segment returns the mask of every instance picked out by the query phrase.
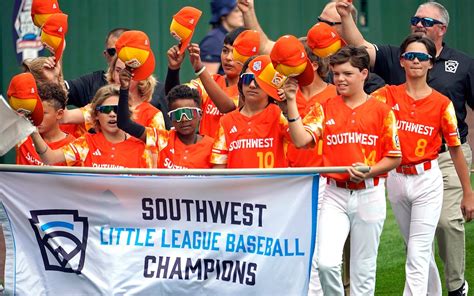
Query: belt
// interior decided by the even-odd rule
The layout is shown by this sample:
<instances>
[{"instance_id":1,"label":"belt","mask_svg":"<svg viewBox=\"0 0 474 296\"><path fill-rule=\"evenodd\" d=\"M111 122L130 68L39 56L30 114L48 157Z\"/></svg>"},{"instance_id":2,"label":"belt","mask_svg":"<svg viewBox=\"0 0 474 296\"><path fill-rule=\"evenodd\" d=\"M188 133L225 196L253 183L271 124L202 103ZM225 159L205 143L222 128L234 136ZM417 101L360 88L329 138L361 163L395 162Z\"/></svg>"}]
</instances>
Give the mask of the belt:
<instances>
[{"instance_id":1,"label":"belt","mask_svg":"<svg viewBox=\"0 0 474 296\"><path fill-rule=\"evenodd\" d=\"M406 175L419 175L432 168L432 164L430 160L426 162L421 163L414 165L407 165L399 166L396 168L396 172L399 173Z\"/></svg>"},{"instance_id":2,"label":"belt","mask_svg":"<svg viewBox=\"0 0 474 296\"><path fill-rule=\"evenodd\" d=\"M443 142L438 152L439 153L443 153L448 151L448 147L446 143ZM467 137L461 137L460 140L461 144L463 144L467 142Z\"/></svg>"},{"instance_id":3,"label":"belt","mask_svg":"<svg viewBox=\"0 0 474 296\"><path fill-rule=\"evenodd\" d=\"M368 179L361 182L357 183L350 181L339 181L332 179L328 178L327 182L328 184L332 183L333 184L337 187L352 190L360 190L377 186L380 181L380 177L376 177L372 179ZM365 184L369 182L369 180L373 180L373 186L369 186Z\"/></svg>"}]
</instances>

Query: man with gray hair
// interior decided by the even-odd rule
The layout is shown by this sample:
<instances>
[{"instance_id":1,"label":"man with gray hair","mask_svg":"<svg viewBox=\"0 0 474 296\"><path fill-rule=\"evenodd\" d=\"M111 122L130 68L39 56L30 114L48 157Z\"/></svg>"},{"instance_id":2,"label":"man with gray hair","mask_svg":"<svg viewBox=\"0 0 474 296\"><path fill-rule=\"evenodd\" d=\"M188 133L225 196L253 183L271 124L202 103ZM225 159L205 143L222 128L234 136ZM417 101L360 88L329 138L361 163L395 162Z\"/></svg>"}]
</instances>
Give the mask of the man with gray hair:
<instances>
[{"instance_id":1,"label":"man with gray hair","mask_svg":"<svg viewBox=\"0 0 474 296\"><path fill-rule=\"evenodd\" d=\"M429 74L428 83L431 87L448 97L453 103L455 108L462 148L467 163L470 168L472 161L472 152L467 141L468 127L465 121L467 114L466 105L474 109L474 61L464 53L448 47L443 40L449 24L449 14L445 7L436 2L427 2L420 5L410 21L412 33L417 33L430 38L436 45L436 60ZM447 153L447 147L444 142L439 152L439 165L443 174L444 186L444 193L442 210L436 233L439 249L439 254L444 264L445 278L449 296L460 295L467 295L468 285L464 277L465 263L465 244L464 221L469 222L474 216L474 198L463 196L461 185L449 153ZM347 2L337 2L337 10L341 17L343 38L350 44L366 47L369 53L371 66L376 74L380 75L387 84L399 85L405 82L405 76L404 71L400 64L400 48L393 46L372 44L365 40L357 28L350 15L351 4ZM436 291L441 287L437 284L439 276L430 266L428 295L441 295L441 291ZM432 264L436 264L433 258Z\"/></svg>"}]
</instances>

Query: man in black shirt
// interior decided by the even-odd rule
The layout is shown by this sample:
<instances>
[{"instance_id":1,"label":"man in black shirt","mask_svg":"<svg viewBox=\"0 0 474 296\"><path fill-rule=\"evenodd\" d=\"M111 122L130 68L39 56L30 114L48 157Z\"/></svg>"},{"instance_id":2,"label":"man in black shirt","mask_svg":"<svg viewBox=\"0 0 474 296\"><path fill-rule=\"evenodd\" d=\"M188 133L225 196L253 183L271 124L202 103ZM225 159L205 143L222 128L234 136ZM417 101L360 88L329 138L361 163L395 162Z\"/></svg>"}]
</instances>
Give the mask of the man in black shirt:
<instances>
[{"instance_id":1,"label":"man in black shirt","mask_svg":"<svg viewBox=\"0 0 474 296\"><path fill-rule=\"evenodd\" d=\"M81 107L87 105L91 101L98 89L108 83L105 76L106 72L103 70L99 70L88 74L84 75L72 80L65 81L65 84L68 91L68 105L73 105L77 107ZM163 113L166 128L168 129L172 126L168 116L168 105L165 100L164 85L163 83L158 81L152 96L150 103L157 108ZM115 28L109 32L106 38L103 54L108 66L109 66L116 54L115 43L122 33L129 30L125 28Z\"/></svg>"},{"instance_id":2,"label":"man in black shirt","mask_svg":"<svg viewBox=\"0 0 474 296\"><path fill-rule=\"evenodd\" d=\"M443 41L449 24L449 15L447 10L440 4L436 2L427 2L419 6L415 14L410 20L412 33L419 33L433 40L436 46L437 54L433 69L429 72L428 82L430 86L450 98L455 108L461 142L466 161L470 168L472 161L472 152L467 141L468 126L465 121L467 113L466 105L474 109L474 61L464 53L448 47ZM464 278L465 244L464 224L463 213L468 223L474 213L474 199L463 197L461 185L455 171L454 165L444 143L438 159L443 176L444 184L444 195L442 211L436 235L439 247L439 254L444 263L446 285L450 295L467 295L467 283ZM342 19L342 33L347 43L359 46L365 46L369 53L374 72L382 77L388 84L397 85L405 82L405 73L400 64L400 51L398 47L385 45L377 45L370 43L365 40L348 14L350 4L339 2L337 7Z\"/></svg>"}]
</instances>

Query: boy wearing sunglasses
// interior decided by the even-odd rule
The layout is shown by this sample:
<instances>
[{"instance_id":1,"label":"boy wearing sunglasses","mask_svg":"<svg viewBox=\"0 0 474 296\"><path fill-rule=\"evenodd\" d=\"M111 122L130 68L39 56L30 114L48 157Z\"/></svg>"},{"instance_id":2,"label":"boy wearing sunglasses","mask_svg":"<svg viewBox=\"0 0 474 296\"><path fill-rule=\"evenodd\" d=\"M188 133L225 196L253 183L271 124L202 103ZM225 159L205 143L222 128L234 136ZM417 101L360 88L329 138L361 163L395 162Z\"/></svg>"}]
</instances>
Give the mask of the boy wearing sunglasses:
<instances>
[{"instance_id":1,"label":"boy wearing sunglasses","mask_svg":"<svg viewBox=\"0 0 474 296\"><path fill-rule=\"evenodd\" d=\"M449 23L449 12L438 2L427 2L420 5L414 15L410 20L410 28L412 33L420 34L430 39L434 42L436 49L434 64L428 76L428 85L449 98L453 103L455 109L462 150L469 168L472 162L472 151L467 141L468 127L465 120L467 115L466 104L473 108L474 102L474 60L461 52L449 47L443 40L446 34ZM463 198L462 184L457 176L452 159L443 145L438 158L439 165L443 175L444 188L443 205L436 235L439 248L439 254L445 266L445 282L450 295L467 295L467 283L464 276L465 264L465 239L464 220L474 214L474 200ZM343 36L348 43L360 46L366 46L370 55L371 65L375 73L381 76L387 84L398 85L405 82L405 73L400 65L400 52L398 47L385 45L375 45L365 40L348 14L349 4L342 2L338 2L337 7L342 19Z\"/></svg>"},{"instance_id":2,"label":"boy wearing sunglasses","mask_svg":"<svg viewBox=\"0 0 474 296\"><path fill-rule=\"evenodd\" d=\"M59 123L63 115L66 104L67 97L62 88L58 85L54 83L44 83L38 85L38 93L42 101L44 114L42 123L38 127L38 131L46 142L50 149L58 149L74 141L75 137L62 131L61 131ZM25 140L18 144L16 154L16 163L23 165L43 165L41 158L36 151L31 137L27 137ZM53 165L65 165L65 163L57 163Z\"/></svg>"},{"instance_id":3,"label":"boy wearing sunglasses","mask_svg":"<svg viewBox=\"0 0 474 296\"><path fill-rule=\"evenodd\" d=\"M167 95L170 111L168 114L172 122L173 129L169 130L159 129L144 126L132 121L129 116L128 97L128 89L130 82L131 74L127 69L123 69L120 74L120 79L121 87L119 101L118 126L125 131L136 138L146 143L148 149L153 153L158 155L157 168L181 169L202 168L211 168L210 157L214 139L206 135L197 134L197 131L202 114L200 107L201 102L199 92L190 85L179 85L173 88Z\"/></svg>"},{"instance_id":4,"label":"boy wearing sunglasses","mask_svg":"<svg viewBox=\"0 0 474 296\"><path fill-rule=\"evenodd\" d=\"M453 105L449 99L427 85L427 74L433 66L436 51L434 43L428 38L413 33L400 45L400 62L406 73L406 83L396 86L385 86L371 95L391 106L397 119L402 150L402 164L390 173L387 182L388 196L407 248L405 295L442 295L441 285L432 248L436 227L440 216L443 199L443 182L437 159L443 135L449 151L463 188L465 199L473 198L468 169L462 152ZM473 219L468 212L467 220Z\"/></svg>"}]
</instances>

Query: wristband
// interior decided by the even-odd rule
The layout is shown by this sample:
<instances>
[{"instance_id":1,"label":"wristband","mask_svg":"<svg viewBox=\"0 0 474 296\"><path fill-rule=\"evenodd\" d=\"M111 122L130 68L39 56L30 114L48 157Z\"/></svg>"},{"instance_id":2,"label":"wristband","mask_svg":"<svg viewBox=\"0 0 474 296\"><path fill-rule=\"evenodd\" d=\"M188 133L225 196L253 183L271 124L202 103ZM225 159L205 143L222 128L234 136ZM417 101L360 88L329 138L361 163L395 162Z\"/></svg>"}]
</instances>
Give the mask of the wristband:
<instances>
[{"instance_id":1,"label":"wristband","mask_svg":"<svg viewBox=\"0 0 474 296\"><path fill-rule=\"evenodd\" d=\"M195 72L195 74L197 77L201 75L206 69L206 68L204 65L199 71Z\"/></svg>"},{"instance_id":2,"label":"wristband","mask_svg":"<svg viewBox=\"0 0 474 296\"><path fill-rule=\"evenodd\" d=\"M299 116L295 118L289 118L287 119L289 123L290 122L291 124L291 122L295 122L299 120L300 119L302 118Z\"/></svg>"}]
</instances>

